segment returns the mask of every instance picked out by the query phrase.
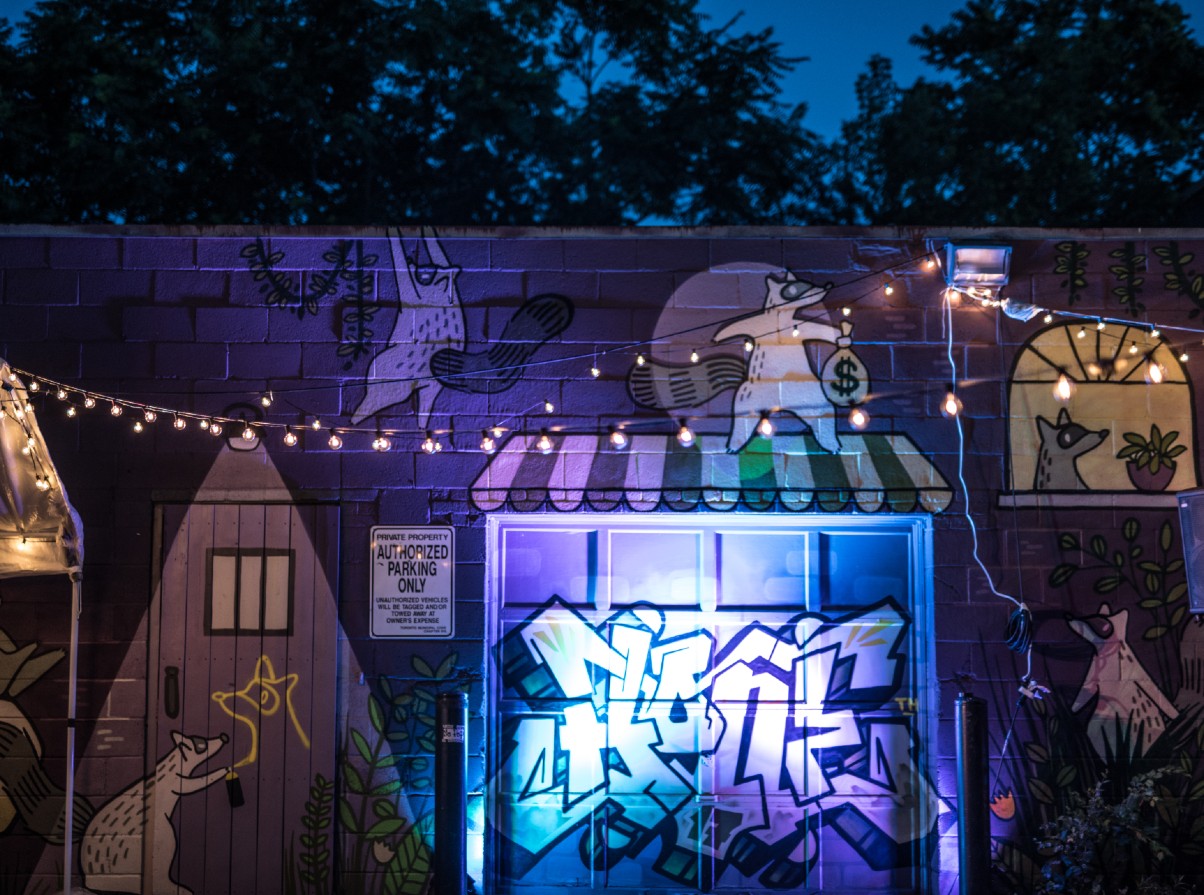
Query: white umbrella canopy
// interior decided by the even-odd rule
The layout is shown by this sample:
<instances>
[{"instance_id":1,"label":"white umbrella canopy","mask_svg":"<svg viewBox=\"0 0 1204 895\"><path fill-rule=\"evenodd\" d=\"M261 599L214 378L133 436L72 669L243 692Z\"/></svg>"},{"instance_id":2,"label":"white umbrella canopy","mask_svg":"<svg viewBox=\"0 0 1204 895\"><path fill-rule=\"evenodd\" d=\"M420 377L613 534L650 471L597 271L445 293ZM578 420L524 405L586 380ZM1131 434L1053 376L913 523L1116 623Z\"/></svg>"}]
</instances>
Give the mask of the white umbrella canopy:
<instances>
[{"instance_id":1,"label":"white umbrella canopy","mask_svg":"<svg viewBox=\"0 0 1204 895\"><path fill-rule=\"evenodd\" d=\"M75 724L81 571L83 558L82 526L65 492L39 429L26 386L16 372L0 358L0 578L68 574L72 583L67 724L67 758L64 830L64 893L71 892L75 759Z\"/></svg>"}]
</instances>

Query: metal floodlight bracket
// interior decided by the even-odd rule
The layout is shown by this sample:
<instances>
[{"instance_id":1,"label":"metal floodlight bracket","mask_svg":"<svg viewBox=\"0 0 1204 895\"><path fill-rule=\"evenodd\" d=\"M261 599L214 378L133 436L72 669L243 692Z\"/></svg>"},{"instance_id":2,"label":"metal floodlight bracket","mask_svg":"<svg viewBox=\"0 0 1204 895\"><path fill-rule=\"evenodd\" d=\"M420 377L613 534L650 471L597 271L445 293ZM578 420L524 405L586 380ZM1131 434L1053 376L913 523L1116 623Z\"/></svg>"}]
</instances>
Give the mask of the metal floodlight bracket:
<instances>
[{"instance_id":1,"label":"metal floodlight bracket","mask_svg":"<svg viewBox=\"0 0 1204 895\"><path fill-rule=\"evenodd\" d=\"M949 243L946 247L945 269L947 285L957 289L998 288L1005 286L1009 281L1012 247L1005 245L973 245Z\"/></svg>"}]
</instances>

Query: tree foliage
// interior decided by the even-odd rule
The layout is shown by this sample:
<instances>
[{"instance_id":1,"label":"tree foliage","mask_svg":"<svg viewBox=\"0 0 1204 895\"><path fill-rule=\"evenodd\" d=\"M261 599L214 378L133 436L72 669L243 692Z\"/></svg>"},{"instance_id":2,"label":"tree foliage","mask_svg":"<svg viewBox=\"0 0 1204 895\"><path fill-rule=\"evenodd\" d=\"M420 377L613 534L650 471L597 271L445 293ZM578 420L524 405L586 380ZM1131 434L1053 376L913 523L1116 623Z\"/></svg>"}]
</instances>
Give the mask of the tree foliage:
<instances>
[{"instance_id":1,"label":"tree foliage","mask_svg":"<svg viewBox=\"0 0 1204 895\"><path fill-rule=\"evenodd\" d=\"M1204 50L1188 29L1181 7L1165 0L972 0L942 28L925 27L912 40L944 80L921 80L899 91L887 66L873 61L859 88L861 115L846 129L838 182L844 189L843 214L846 221L866 217L879 222L1076 226L1117 225L1167 226L1198 221L1199 187L1204 170L1204 91L1199 90Z\"/></svg>"},{"instance_id":2,"label":"tree foliage","mask_svg":"<svg viewBox=\"0 0 1204 895\"><path fill-rule=\"evenodd\" d=\"M804 220L819 183L809 163L821 145L802 125L803 110L779 103L779 78L793 67L771 35L715 26L695 11L696 0L218 0L41 0L21 25L16 42L0 45L0 213L8 221L212 223L398 223L409 221L475 223L626 224L655 218L693 223L750 222L780 217Z\"/></svg>"},{"instance_id":3,"label":"tree foliage","mask_svg":"<svg viewBox=\"0 0 1204 895\"><path fill-rule=\"evenodd\" d=\"M0 19L0 220L67 223L458 224L874 224L1140 226L1199 224L1204 160L1204 93L1198 86L1204 55L1179 6L1169 0L971 0L945 24L912 37L935 74L905 87L895 82L890 60L875 55L856 84L859 113L827 144L804 125L805 106L782 102L782 80L801 60L787 57L770 29L753 31L701 15L696 0L142 0L40 0L15 32Z\"/></svg>"}]
</instances>

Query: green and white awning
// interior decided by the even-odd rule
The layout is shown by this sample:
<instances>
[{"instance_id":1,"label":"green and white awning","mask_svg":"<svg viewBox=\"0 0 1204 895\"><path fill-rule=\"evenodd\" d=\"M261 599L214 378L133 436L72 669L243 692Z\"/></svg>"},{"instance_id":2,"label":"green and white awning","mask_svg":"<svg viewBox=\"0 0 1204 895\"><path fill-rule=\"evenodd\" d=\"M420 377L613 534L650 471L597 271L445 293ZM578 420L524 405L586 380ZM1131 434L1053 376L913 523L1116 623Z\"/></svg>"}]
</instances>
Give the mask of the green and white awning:
<instances>
[{"instance_id":1,"label":"green and white awning","mask_svg":"<svg viewBox=\"0 0 1204 895\"><path fill-rule=\"evenodd\" d=\"M941 512L949 506L954 492L942 475L905 434L841 434L841 454L826 453L809 434L776 435L771 439L755 438L737 454L726 451L726 435L699 435L690 447L683 447L672 434L632 435L625 450L614 449L605 434L552 434L553 450L543 454L534 447L539 435L515 434L508 439L471 486L470 499L480 510L491 511L509 504L514 510L529 511L548 505L564 512L586 507L603 512L625 505L636 511L650 511L662 506L675 510L692 510L701 505L717 510L731 510L741 503L753 510L766 510L776 502L789 511L841 511L853 502L860 511Z\"/></svg>"}]
</instances>

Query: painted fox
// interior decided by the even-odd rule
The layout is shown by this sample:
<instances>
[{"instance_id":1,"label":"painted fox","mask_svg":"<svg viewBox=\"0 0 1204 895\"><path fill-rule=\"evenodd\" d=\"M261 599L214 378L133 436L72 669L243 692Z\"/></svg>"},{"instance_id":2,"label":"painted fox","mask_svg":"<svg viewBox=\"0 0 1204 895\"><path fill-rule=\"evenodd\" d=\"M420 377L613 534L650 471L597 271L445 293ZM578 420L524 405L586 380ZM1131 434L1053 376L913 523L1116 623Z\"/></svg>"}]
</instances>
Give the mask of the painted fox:
<instances>
[{"instance_id":1,"label":"painted fox","mask_svg":"<svg viewBox=\"0 0 1204 895\"><path fill-rule=\"evenodd\" d=\"M1038 415L1036 420L1040 441L1033 490L1087 490L1088 486L1082 479L1077 468L1077 459L1100 445L1110 435L1108 430L1090 430L1072 420L1067 410L1063 407L1058 416L1055 424Z\"/></svg>"},{"instance_id":2,"label":"painted fox","mask_svg":"<svg viewBox=\"0 0 1204 895\"><path fill-rule=\"evenodd\" d=\"M192 891L171 879L171 868L175 858L177 840L172 818L180 796L202 791L225 777L228 767L193 776L193 771L216 754L229 741L226 734L210 739L172 732L173 748L158 762L153 775L139 780L104 805L88 824L80 847L80 866L86 887L97 892L148 893L155 895L192 895ZM151 862L152 879L149 887L144 886L142 857L150 835L154 850Z\"/></svg>"}]
</instances>

